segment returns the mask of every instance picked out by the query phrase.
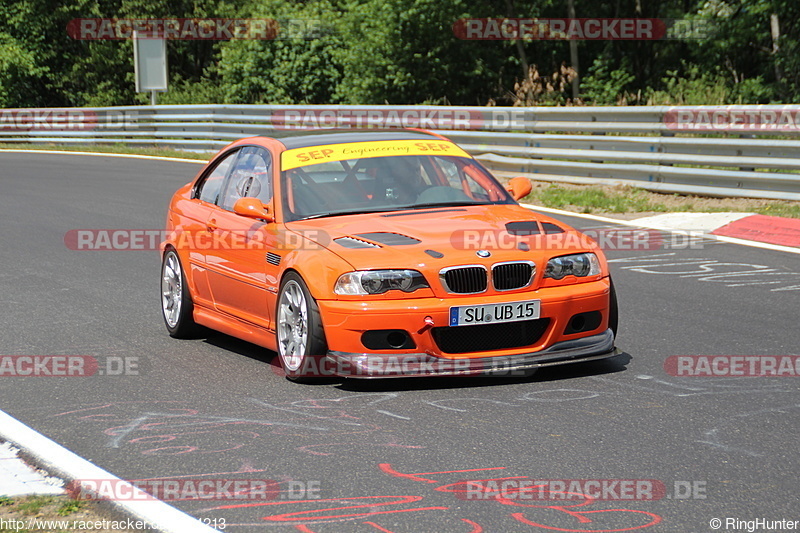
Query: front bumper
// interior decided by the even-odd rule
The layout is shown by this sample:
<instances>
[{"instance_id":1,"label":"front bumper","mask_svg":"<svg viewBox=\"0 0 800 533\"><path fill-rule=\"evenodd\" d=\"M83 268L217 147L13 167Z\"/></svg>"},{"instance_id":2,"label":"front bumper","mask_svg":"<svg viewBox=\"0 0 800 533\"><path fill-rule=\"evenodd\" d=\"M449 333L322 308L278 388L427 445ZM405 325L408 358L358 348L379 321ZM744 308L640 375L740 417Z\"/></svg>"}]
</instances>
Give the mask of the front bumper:
<instances>
[{"instance_id":1,"label":"front bumper","mask_svg":"<svg viewBox=\"0 0 800 533\"><path fill-rule=\"evenodd\" d=\"M363 379L395 377L439 376L522 376L544 367L597 360L615 356L620 352L614 347L614 333L609 328L601 334L559 342L548 348L536 352L494 357L454 359L441 358L422 353L384 354L356 353L329 351L326 357L325 366L338 376Z\"/></svg>"},{"instance_id":2,"label":"front bumper","mask_svg":"<svg viewBox=\"0 0 800 533\"><path fill-rule=\"evenodd\" d=\"M562 342L600 334L608 328L610 282L608 277L594 281L570 284L527 291L511 291L506 293L463 296L444 299L433 297L399 299L317 300L325 332L328 348L332 353L381 355L385 354L419 356L447 359L463 359L514 356L539 353ZM508 338L509 332L497 331L494 325L466 326L462 329L449 327L450 309L453 305L465 306L492 303L511 303L531 299L541 300L540 318L547 320L546 328L535 341L536 335L518 341L515 347L509 344L476 342L468 351L462 351L463 346L454 346L446 340L472 345L475 335L491 339ZM365 331L401 330L412 339L408 348L381 347L365 344L362 337ZM592 328L570 334L567 329L570 319L577 314L598 311L602 314L601 322Z\"/></svg>"}]
</instances>

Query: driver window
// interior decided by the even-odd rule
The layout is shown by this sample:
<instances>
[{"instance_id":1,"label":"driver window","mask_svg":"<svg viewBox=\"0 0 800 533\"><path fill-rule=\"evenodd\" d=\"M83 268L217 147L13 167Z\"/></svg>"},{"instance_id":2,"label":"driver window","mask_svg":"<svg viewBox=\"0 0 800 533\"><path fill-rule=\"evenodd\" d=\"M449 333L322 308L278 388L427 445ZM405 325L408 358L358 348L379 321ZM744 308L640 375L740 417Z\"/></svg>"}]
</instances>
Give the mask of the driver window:
<instances>
[{"instance_id":1,"label":"driver window","mask_svg":"<svg viewBox=\"0 0 800 533\"><path fill-rule=\"evenodd\" d=\"M240 197L254 197L266 204L272 199L271 167L271 160L269 152L259 147L247 147L242 150L241 155L238 159L227 180L219 205L226 210L232 210L235 203Z\"/></svg>"},{"instance_id":2,"label":"driver window","mask_svg":"<svg viewBox=\"0 0 800 533\"><path fill-rule=\"evenodd\" d=\"M202 201L214 204L216 203L225 178L233 162L236 158L236 154L239 150L236 150L224 156L216 165L199 186L195 197Z\"/></svg>"}]
</instances>

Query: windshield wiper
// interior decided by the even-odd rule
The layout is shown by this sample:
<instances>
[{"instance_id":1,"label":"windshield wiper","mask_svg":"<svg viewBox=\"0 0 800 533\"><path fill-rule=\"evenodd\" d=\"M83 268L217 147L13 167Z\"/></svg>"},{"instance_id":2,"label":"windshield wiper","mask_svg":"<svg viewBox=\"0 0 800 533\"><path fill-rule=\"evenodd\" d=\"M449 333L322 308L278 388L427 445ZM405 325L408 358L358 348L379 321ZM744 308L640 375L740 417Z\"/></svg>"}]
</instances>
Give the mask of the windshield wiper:
<instances>
[{"instance_id":1,"label":"windshield wiper","mask_svg":"<svg viewBox=\"0 0 800 533\"><path fill-rule=\"evenodd\" d=\"M297 220L306 220L337 216L355 215L392 211L397 210L397 208L388 206L380 208L349 210L321 213L307 216Z\"/></svg>"},{"instance_id":2,"label":"windshield wiper","mask_svg":"<svg viewBox=\"0 0 800 533\"><path fill-rule=\"evenodd\" d=\"M492 202L476 202L460 200L460 201L439 202L435 202L416 204L401 207L404 209L421 209L441 207L466 206L481 205L488 205Z\"/></svg>"},{"instance_id":3,"label":"windshield wiper","mask_svg":"<svg viewBox=\"0 0 800 533\"><path fill-rule=\"evenodd\" d=\"M342 216L406 210L411 210L431 208L461 206L485 205L489 205L493 202L448 201L450 202L435 202L419 204L394 206L385 206L380 208L366 209L357 209L322 213L310 215L297 220L307 220L337 216Z\"/></svg>"}]
</instances>

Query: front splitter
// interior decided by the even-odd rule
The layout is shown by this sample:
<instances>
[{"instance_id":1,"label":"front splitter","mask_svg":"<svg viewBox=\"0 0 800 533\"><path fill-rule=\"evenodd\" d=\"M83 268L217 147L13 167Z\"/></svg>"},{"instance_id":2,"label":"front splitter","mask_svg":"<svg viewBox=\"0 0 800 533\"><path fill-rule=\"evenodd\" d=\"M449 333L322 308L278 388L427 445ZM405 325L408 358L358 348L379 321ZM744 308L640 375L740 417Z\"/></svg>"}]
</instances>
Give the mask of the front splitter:
<instances>
[{"instance_id":1,"label":"front splitter","mask_svg":"<svg viewBox=\"0 0 800 533\"><path fill-rule=\"evenodd\" d=\"M333 374L343 377L364 379L436 376L488 376L503 377L528 375L539 368L598 360L614 356L620 353L614 346L614 333L609 329L602 333L587 337L560 342L546 349L535 352L504 356L450 359L435 356L425 353L384 354L354 353L331 351L326 356L325 367L331 370Z\"/></svg>"}]
</instances>

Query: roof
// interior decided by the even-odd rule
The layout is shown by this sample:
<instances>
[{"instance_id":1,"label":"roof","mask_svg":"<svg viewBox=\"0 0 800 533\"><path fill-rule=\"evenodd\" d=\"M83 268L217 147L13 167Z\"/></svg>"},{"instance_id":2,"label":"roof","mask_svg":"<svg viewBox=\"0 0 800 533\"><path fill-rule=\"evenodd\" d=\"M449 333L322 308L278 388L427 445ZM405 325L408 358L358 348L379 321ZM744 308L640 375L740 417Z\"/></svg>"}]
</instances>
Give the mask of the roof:
<instances>
[{"instance_id":1,"label":"roof","mask_svg":"<svg viewBox=\"0 0 800 533\"><path fill-rule=\"evenodd\" d=\"M440 139L434 134L418 130L396 129L349 129L347 130L321 130L297 132L289 132L285 135L278 134L270 136L280 141L287 149L302 148L321 145L376 141L399 140L423 140Z\"/></svg>"}]
</instances>

